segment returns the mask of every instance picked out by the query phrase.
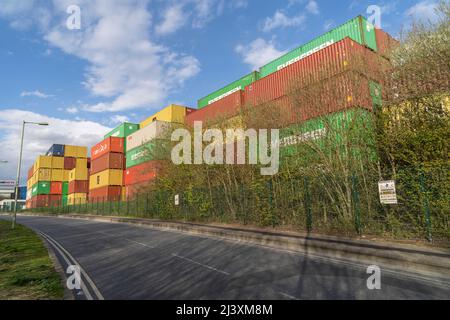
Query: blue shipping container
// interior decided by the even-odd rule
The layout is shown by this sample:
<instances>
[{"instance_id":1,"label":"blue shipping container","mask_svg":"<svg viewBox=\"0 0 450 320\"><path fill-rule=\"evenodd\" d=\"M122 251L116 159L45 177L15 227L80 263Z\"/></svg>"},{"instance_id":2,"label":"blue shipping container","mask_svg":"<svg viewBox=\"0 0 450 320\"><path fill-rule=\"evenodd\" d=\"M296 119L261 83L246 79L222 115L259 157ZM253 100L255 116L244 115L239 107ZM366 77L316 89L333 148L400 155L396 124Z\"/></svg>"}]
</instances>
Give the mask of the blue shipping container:
<instances>
[{"instance_id":1,"label":"blue shipping container","mask_svg":"<svg viewBox=\"0 0 450 320\"><path fill-rule=\"evenodd\" d=\"M46 156L64 156L65 149L65 145L55 144L47 151Z\"/></svg>"},{"instance_id":2,"label":"blue shipping container","mask_svg":"<svg viewBox=\"0 0 450 320\"><path fill-rule=\"evenodd\" d=\"M20 200L26 200L27 192L27 187L25 186L21 187L19 187L19 191L18 198Z\"/></svg>"}]
</instances>

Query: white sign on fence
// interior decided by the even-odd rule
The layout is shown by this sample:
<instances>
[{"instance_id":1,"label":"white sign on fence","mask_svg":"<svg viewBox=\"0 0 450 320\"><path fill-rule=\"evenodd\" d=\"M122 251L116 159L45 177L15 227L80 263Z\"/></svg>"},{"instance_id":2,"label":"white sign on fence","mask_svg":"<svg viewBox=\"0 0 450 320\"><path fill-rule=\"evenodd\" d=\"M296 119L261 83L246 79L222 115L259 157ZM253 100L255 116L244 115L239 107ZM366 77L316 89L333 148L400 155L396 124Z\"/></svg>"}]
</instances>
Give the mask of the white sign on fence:
<instances>
[{"instance_id":1,"label":"white sign on fence","mask_svg":"<svg viewBox=\"0 0 450 320\"><path fill-rule=\"evenodd\" d=\"M379 182L379 188L380 200L381 204L398 204L398 200L397 199L395 181L391 180L389 181L383 181Z\"/></svg>"},{"instance_id":2,"label":"white sign on fence","mask_svg":"<svg viewBox=\"0 0 450 320\"><path fill-rule=\"evenodd\" d=\"M180 202L180 200L179 195L175 195L175 205L178 206L179 206Z\"/></svg>"}]
</instances>

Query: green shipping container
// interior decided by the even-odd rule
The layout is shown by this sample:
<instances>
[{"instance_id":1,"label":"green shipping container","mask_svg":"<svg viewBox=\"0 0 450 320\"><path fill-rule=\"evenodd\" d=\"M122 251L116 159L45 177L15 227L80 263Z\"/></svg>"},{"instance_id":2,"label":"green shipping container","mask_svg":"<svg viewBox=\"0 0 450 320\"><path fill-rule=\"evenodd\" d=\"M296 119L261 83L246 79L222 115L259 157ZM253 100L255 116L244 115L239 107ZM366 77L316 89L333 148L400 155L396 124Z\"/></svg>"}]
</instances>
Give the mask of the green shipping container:
<instances>
[{"instance_id":1,"label":"green shipping container","mask_svg":"<svg viewBox=\"0 0 450 320\"><path fill-rule=\"evenodd\" d=\"M111 137L125 138L137 131L139 130L139 124L127 123L123 123L123 124L116 128L106 135L104 137L105 139Z\"/></svg>"},{"instance_id":2,"label":"green shipping container","mask_svg":"<svg viewBox=\"0 0 450 320\"><path fill-rule=\"evenodd\" d=\"M68 204L68 195L62 195L62 206L67 206Z\"/></svg>"},{"instance_id":3,"label":"green shipping container","mask_svg":"<svg viewBox=\"0 0 450 320\"><path fill-rule=\"evenodd\" d=\"M292 64L332 44L342 40L346 37L349 37L355 41L377 52L377 44L375 27L362 16L358 16L342 25L311 41L286 54L262 67L259 72L259 77L262 78L267 76Z\"/></svg>"},{"instance_id":4,"label":"green shipping container","mask_svg":"<svg viewBox=\"0 0 450 320\"><path fill-rule=\"evenodd\" d=\"M131 150L126 153L126 168L128 169L146 162L151 161L158 160L162 160L170 158L170 154L171 150L169 147L170 143L166 140L160 140L156 139L144 145Z\"/></svg>"},{"instance_id":5,"label":"green shipping container","mask_svg":"<svg viewBox=\"0 0 450 320\"><path fill-rule=\"evenodd\" d=\"M255 71L228 85L210 94L203 98L198 101L198 109L204 108L210 104L236 92L239 90L244 90L246 86L250 85L259 79L258 72Z\"/></svg>"},{"instance_id":6,"label":"green shipping container","mask_svg":"<svg viewBox=\"0 0 450 320\"><path fill-rule=\"evenodd\" d=\"M37 182L32 188L32 197L34 197L40 195L49 195L50 193L51 182Z\"/></svg>"},{"instance_id":7,"label":"green shipping container","mask_svg":"<svg viewBox=\"0 0 450 320\"><path fill-rule=\"evenodd\" d=\"M350 141L354 143L353 156L357 157L361 155L361 146L374 146L375 138L375 133L373 121L373 114L365 109L353 109L340 112L321 118L313 119L304 123L291 126L280 130L280 151L281 159L286 161L290 158L294 158L301 163L308 165L317 161L315 148L319 148L326 151L334 152L347 142ZM376 159L375 149L369 148L369 158ZM313 142L314 150L310 144L305 142ZM342 138L345 133L346 139Z\"/></svg>"},{"instance_id":8,"label":"green shipping container","mask_svg":"<svg viewBox=\"0 0 450 320\"><path fill-rule=\"evenodd\" d=\"M68 195L69 189L69 183L67 182L63 182L62 192L63 196L66 195Z\"/></svg>"}]
</instances>

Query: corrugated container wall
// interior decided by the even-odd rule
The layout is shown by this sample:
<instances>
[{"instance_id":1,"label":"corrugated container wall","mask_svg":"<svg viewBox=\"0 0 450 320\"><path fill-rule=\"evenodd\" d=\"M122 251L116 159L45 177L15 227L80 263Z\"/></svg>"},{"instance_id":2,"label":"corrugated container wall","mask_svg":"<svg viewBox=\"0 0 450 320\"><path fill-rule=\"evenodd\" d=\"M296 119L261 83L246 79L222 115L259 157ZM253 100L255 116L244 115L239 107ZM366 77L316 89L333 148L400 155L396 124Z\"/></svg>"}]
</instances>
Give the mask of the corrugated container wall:
<instances>
[{"instance_id":1,"label":"corrugated container wall","mask_svg":"<svg viewBox=\"0 0 450 320\"><path fill-rule=\"evenodd\" d=\"M124 139L122 138L110 137L101 142L92 148L91 153L91 157L92 161L106 154L111 152L118 153L124 153Z\"/></svg>"},{"instance_id":2,"label":"corrugated container wall","mask_svg":"<svg viewBox=\"0 0 450 320\"><path fill-rule=\"evenodd\" d=\"M300 88L323 79L329 78L349 70L353 70L366 75L378 81L382 80L384 68L387 68L387 61L375 53L347 37L347 38L319 51L313 55L307 57L281 70L259 80L246 88L245 93L246 104L256 105L275 100L287 94Z\"/></svg>"},{"instance_id":3,"label":"corrugated container wall","mask_svg":"<svg viewBox=\"0 0 450 320\"><path fill-rule=\"evenodd\" d=\"M156 178L163 166L163 162L159 161L150 161L152 162L147 162L133 167L125 170L125 178L124 176L125 185L132 185L140 183L148 182Z\"/></svg>"},{"instance_id":4,"label":"corrugated container wall","mask_svg":"<svg viewBox=\"0 0 450 320\"><path fill-rule=\"evenodd\" d=\"M194 109L188 108L183 106L175 105L171 105L156 113L140 123L140 128L142 129L149 125L155 121L163 121L167 122L183 124L186 116L194 111Z\"/></svg>"},{"instance_id":5,"label":"corrugated container wall","mask_svg":"<svg viewBox=\"0 0 450 320\"><path fill-rule=\"evenodd\" d=\"M401 43L392 37L387 33L381 29L377 29L375 30L376 34L377 42L379 54L383 55L381 56L389 57L390 52L401 44Z\"/></svg>"},{"instance_id":6,"label":"corrugated container wall","mask_svg":"<svg viewBox=\"0 0 450 320\"><path fill-rule=\"evenodd\" d=\"M91 164L91 169L90 174L92 175L105 170L110 169L118 169L122 170L125 168L124 163L125 161L124 154L118 153L108 153L94 160Z\"/></svg>"},{"instance_id":7,"label":"corrugated container wall","mask_svg":"<svg viewBox=\"0 0 450 320\"><path fill-rule=\"evenodd\" d=\"M260 78L265 77L290 65L330 45L347 37L349 37L355 41L377 52L377 44L374 26L361 16L359 16L326 33L273 61L267 64L260 69Z\"/></svg>"},{"instance_id":8,"label":"corrugated container wall","mask_svg":"<svg viewBox=\"0 0 450 320\"><path fill-rule=\"evenodd\" d=\"M139 130L139 124L135 124L126 122L114 129L103 137L105 138L114 137L125 138L136 131Z\"/></svg>"},{"instance_id":9,"label":"corrugated container wall","mask_svg":"<svg viewBox=\"0 0 450 320\"><path fill-rule=\"evenodd\" d=\"M238 91L242 91L247 86L255 81L259 78L259 74L255 71L228 85L210 94L203 98L199 99L198 104L198 109L201 109L218 101Z\"/></svg>"},{"instance_id":10,"label":"corrugated container wall","mask_svg":"<svg viewBox=\"0 0 450 320\"><path fill-rule=\"evenodd\" d=\"M213 124L218 121L223 119L227 119L235 116L239 113L240 109L243 104L243 92L239 90L236 92L193 113L192 113L186 117L186 125L193 127L195 121L202 121L204 126L208 125Z\"/></svg>"},{"instance_id":11,"label":"corrugated container wall","mask_svg":"<svg viewBox=\"0 0 450 320\"><path fill-rule=\"evenodd\" d=\"M106 186L104 187L97 188L95 189L91 189L89 195L89 201L92 202L98 202L115 201L119 201L121 200L122 188L121 186Z\"/></svg>"},{"instance_id":12,"label":"corrugated container wall","mask_svg":"<svg viewBox=\"0 0 450 320\"><path fill-rule=\"evenodd\" d=\"M154 122L130 135L126 139L127 143L126 146L127 152L128 152L149 142L154 139L170 139L171 131L176 128L180 127L182 125L177 125L169 122L159 121L154 121Z\"/></svg>"}]
</instances>

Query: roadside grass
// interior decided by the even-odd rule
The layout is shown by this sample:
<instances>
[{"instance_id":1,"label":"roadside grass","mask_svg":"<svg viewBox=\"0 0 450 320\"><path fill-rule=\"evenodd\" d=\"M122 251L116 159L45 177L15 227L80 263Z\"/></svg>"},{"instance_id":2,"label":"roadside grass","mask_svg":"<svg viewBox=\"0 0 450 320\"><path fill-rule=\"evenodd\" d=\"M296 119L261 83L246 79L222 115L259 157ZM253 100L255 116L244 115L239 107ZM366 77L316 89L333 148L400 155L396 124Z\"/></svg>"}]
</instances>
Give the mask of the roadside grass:
<instances>
[{"instance_id":1,"label":"roadside grass","mask_svg":"<svg viewBox=\"0 0 450 320\"><path fill-rule=\"evenodd\" d=\"M57 273L49 256L46 248L39 237L31 230L21 225L16 225L16 229L12 231L10 222L0 220L0 300L58 300L63 298L64 292L59 274Z\"/></svg>"}]
</instances>

